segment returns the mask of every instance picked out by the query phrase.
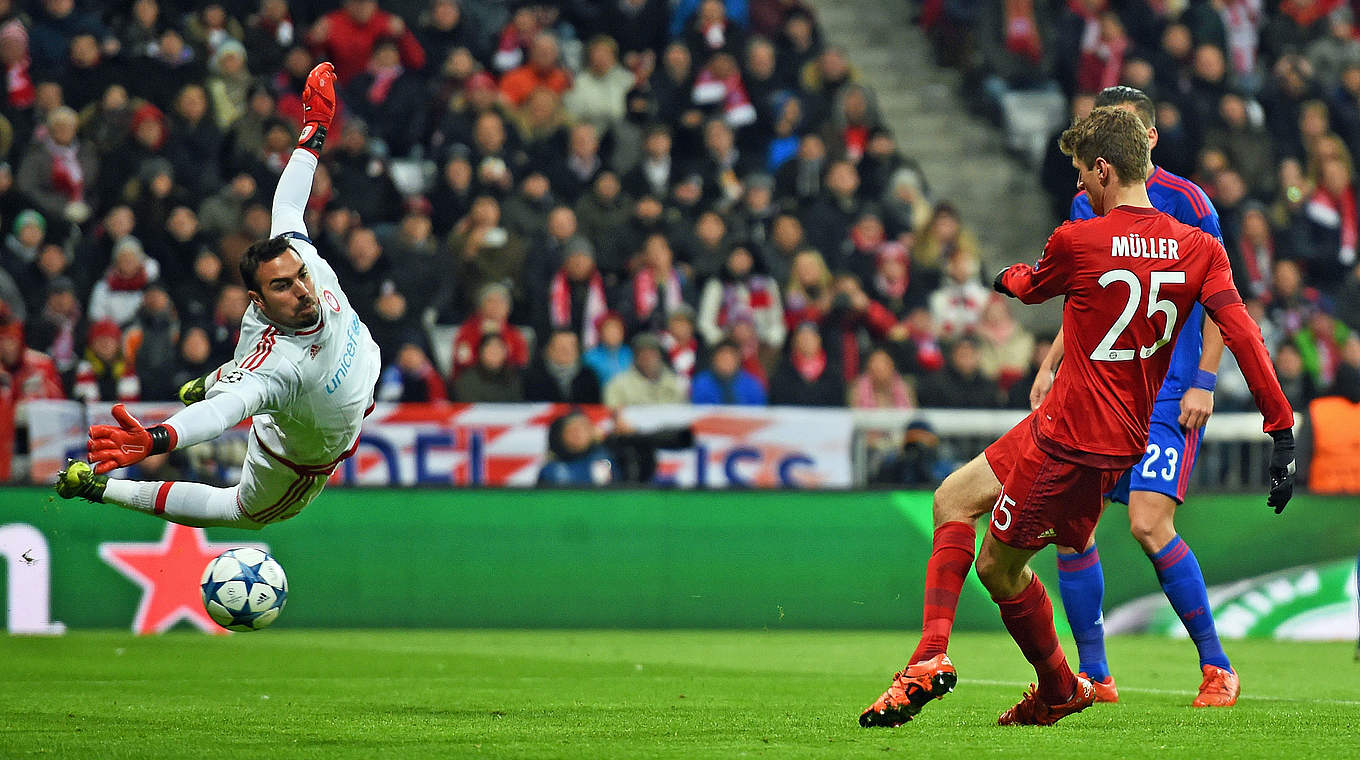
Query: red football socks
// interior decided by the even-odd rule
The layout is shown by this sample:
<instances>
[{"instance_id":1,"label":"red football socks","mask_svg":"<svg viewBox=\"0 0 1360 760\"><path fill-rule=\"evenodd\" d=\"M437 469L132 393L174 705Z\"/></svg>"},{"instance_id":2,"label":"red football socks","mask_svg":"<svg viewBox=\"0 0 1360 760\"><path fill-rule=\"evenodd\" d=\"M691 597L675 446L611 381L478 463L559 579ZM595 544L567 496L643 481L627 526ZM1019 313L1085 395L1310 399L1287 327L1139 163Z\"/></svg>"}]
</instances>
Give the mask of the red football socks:
<instances>
[{"instance_id":1,"label":"red football socks","mask_svg":"<svg viewBox=\"0 0 1360 760\"><path fill-rule=\"evenodd\" d=\"M1035 575L1026 589L1014 598L997 601L1003 623L1027 659L1035 668L1038 678L1038 696L1047 703L1053 705L1067 702L1075 692L1077 683L1060 646L1054 626L1052 605L1043 585Z\"/></svg>"},{"instance_id":2,"label":"red football socks","mask_svg":"<svg viewBox=\"0 0 1360 760\"><path fill-rule=\"evenodd\" d=\"M928 561L925 586L922 637L908 663L917 663L946 652L963 584L973 562L975 552L976 532L972 523L953 521L939 526L934 532L932 553Z\"/></svg>"}]
</instances>

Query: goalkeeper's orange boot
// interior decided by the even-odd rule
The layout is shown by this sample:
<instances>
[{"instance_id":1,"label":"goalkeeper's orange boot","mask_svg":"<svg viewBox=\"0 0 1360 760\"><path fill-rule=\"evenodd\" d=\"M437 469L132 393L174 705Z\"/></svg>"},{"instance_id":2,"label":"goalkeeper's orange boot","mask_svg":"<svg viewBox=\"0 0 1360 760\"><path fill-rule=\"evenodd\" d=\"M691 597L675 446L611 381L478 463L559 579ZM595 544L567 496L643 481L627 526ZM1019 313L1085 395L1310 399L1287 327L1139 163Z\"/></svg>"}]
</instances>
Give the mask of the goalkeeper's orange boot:
<instances>
[{"instance_id":1,"label":"goalkeeper's orange boot","mask_svg":"<svg viewBox=\"0 0 1360 760\"><path fill-rule=\"evenodd\" d=\"M957 678L955 669L947 655L941 654L930 659L911 665L896 674L891 685L858 719L862 727L896 727L908 722L930 701L940 698L953 691Z\"/></svg>"},{"instance_id":2,"label":"goalkeeper's orange boot","mask_svg":"<svg viewBox=\"0 0 1360 760\"><path fill-rule=\"evenodd\" d=\"M1198 694L1192 703L1192 707L1229 707L1235 705L1241 690L1239 678L1233 671L1206 664L1202 666L1203 678Z\"/></svg>"},{"instance_id":3,"label":"goalkeeper's orange boot","mask_svg":"<svg viewBox=\"0 0 1360 760\"><path fill-rule=\"evenodd\" d=\"M1068 715L1079 712L1090 706L1096 701L1095 690L1090 680L1084 677L1078 676L1076 690L1072 698L1066 702L1052 706L1038 697L1036 687L1032 684L1020 702L998 717L998 725L1051 725Z\"/></svg>"},{"instance_id":4,"label":"goalkeeper's orange boot","mask_svg":"<svg viewBox=\"0 0 1360 760\"><path fill-rule=\"evenodd\" d=\"M1084 672L1078 674L1083 678L1090 680L1095 691L1095 703L1115 703L1119 702L1117 689L1112 675L1107 677L1102 681L1097 681Z\"/></svg>"}]
</instances>

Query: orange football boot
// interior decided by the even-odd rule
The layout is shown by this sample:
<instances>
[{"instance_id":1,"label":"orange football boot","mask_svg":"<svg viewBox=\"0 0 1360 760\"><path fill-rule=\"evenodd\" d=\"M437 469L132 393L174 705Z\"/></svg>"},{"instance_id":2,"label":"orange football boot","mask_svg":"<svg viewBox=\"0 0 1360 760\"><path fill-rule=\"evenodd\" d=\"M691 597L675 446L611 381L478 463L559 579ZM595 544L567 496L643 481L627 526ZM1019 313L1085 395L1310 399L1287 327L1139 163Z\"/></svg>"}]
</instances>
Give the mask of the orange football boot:
<instances>
[{"instance_id":1,"label":"orange football boot","mask_svg":"<svg viewBox=\"0 0 1360 760\"><path fill-rule=\"evenodd\" d=\"M1229 707L1235 705L1241 690L1239 677L1233 671L1206 664L1202 666L1203 678L1198 694L1192 703L1192 707Z\"/></svg>"},{"instance_id":2,"label":"orange football boot","mask_svg":"<svg viewBox=\"0 0 1360 760\"><path fill-rule=\"evenodd\" d=\"M940 698L953 691L957 678L955 669L947 655L941 654L927 660L911 665L896 674L891 685L858 719L862 727L896 727L910 721L929 701Z\"/></svg>"},{"instance_id":3,"label":"orange football boot","mask_svg":"<svg viewBox=\"0 0 1360 760\"><path fill-rule=\"evenodd\" d=\"M1102 681L1098 681L1092 678L1086 672L1080 672L1080 677L1090 680L1095 690L1096 699L1095 703L1115 703L1119 702L1117 689L1112 675L1107 677Z\"/></svg>"},{"instance_id":4,"label":"orange football boot","mask_svg":"<svg viewBox=\"0 0 1360 760\"><path fill-rule=\"evenodd\" d=\"M1072 698L1066 702L1052 706L1038 697L1036 687L1032 684L1020 702L998 717L998 725L1051 725L1067 715L1079 712L1092 705L1096 700L1095 689L1091 681L1078 675L1076 692Z\"/></svg>"}]
</instances>

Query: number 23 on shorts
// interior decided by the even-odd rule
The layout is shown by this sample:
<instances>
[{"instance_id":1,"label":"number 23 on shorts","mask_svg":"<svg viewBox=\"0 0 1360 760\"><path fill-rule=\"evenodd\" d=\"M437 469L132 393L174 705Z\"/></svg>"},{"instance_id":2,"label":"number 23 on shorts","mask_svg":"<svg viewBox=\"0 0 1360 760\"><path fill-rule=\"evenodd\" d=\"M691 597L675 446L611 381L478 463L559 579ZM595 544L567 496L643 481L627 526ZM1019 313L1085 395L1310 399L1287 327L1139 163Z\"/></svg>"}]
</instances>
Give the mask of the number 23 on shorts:
<instances>
[{"instance_id":1,"label":"number 23 on shorts","mask_svg":"<svg viewBox=\"0 0 1360 760\"><path fill-rule=\"evenodd\" d=\"M1172 481L1177 476L1180 453L1175 447L1168 446L1163 449L1154 443L1149 443L1146 449L1146 455L1140 465L1142 478L1151 479L1159 478L1165 481ZM1163 467L1157 467L1159 457L1166 462Z\"/></svg>"}]
</instances>

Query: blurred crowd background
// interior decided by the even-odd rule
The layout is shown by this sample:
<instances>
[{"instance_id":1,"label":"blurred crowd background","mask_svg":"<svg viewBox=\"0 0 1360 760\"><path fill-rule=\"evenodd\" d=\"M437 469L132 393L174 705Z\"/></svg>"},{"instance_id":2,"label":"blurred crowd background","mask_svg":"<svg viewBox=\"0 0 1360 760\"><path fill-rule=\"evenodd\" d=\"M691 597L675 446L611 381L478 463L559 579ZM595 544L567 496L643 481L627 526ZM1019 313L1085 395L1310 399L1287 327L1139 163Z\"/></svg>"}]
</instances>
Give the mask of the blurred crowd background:
<instances>
[{"instance_id":1,"label":"blurred crowd background","mask_svg":"<svg viewBox=\"0 0 1360 760\"><path fill-rule=\"evenodd\" d=\"M0 1L0 229L0 398L23 428L22 403L30 399L161 400L231 357L248 299L236 269L243 250L269 233L271 194L299 130L301 84L316 61L334 61L343 103L317 170L308 211L309 232L384 351L380 401L780 404L875 408L1027 408L1030 383L1052 336L1031 334L986 284L977 237L950 198L936 198L911 153L912 140L885 125L849 51L822 37L814 10L800 0L372 0ZM963 71L962 94L979 115L1000 121L1002 98L1014 91L1056 92L1081 116L1099 89L1122 82L1147 91L1158 105L1156 163L1200 183L1216 204L1238 286L1265 334L1287 394L1300 411L1319 393L1360 397L1360 233L1352 156L1360 143L1360 37L1344 0L996 0L902 3L935 42L937 63ZM1076 175L1053 146L1037 181L1053 201L1048 227L1067 217ZM1250 396L1226 355L1217 408L1251 409Z\"/></svg>"}]
</instances>

